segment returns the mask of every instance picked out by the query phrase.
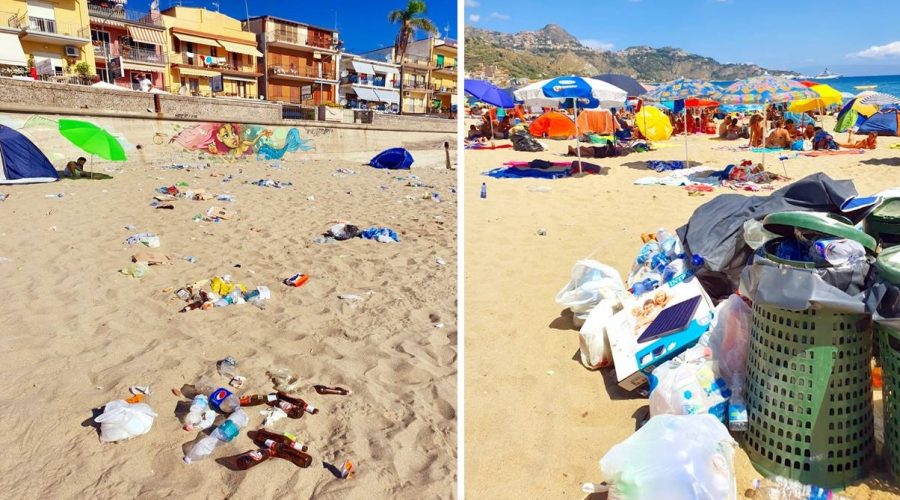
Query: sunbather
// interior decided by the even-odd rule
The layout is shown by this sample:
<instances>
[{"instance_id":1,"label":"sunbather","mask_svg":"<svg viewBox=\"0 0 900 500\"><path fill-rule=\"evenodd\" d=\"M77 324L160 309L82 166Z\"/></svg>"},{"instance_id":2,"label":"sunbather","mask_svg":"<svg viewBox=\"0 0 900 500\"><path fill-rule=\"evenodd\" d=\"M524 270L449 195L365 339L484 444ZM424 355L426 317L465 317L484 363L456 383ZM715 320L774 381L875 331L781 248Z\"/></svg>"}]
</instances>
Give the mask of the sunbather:
<instances>
[{"instance_id":1,"label":"sunbather","mask_svg":"<svg viewBox=\"0 0 900 500\"><path fill-rule=\"evenodd\" d=\"M866 138L852 143L838 144L841 148L856 149L876 149L877 141L877 132L870 132Z\"/></svg>"},{"instance_id":2,"label":"sunbather","mask_svg":"<svg viewBox=\"0 0 900 500\"><path fill-rule=\"evenodd\" d=\"M65 175L74 178L82 177L81 176L83 173L83 168L88 159L83 157L79 157L76 161L69 161L66 166L64 172Z\"/></svg>"},{"instance_id":3,"label":"sunbather","mask_svg":"<svg viewBox=\"0 0 900 500\"><path fill-rule=\"evenodd\" d=\"M762 115L754 114L750 119L750 147L760 147L763 143L763 129L762 125L763 119Z\"/></svg>"},{"instance_id":4,"label":"sunbather","mask_svg":"<svg viewBox=\"0 0 900 500\"><path fill-rule=\"evenodd\" d=\"M837 150L839 147L830 134L826 132L820 127L815 127L815 134L812 141L813 143L813 150Z\"/></svg>"},{"instance_id":5,"label":"sunbather","mask_svg":"<svg viewBox=\"0 0 900 500\"><path fill-rule=\"evenodd\" d=\"M775 129L770 134L766 140L765 145L768 148L786 148L790 146L791 142L791 136L788 130L784 127L784 123L779 120L776 124Z\"/></svg>"}]
</instances>

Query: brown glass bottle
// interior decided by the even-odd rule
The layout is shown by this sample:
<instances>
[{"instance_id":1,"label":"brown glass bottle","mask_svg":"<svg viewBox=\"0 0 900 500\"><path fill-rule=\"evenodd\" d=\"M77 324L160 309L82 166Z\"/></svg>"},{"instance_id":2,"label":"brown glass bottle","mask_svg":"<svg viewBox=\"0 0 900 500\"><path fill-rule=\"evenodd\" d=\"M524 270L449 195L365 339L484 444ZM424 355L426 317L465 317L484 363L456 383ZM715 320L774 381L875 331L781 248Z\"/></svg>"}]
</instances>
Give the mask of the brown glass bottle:
<instances>
[{"instance_id":1,"label":"brown glass bottle","mask_svg":"<svg viewBox=\"0 0 900 500\"><path fill-rule=\"evenodd\" d=\"M351 394L351 390L339 387L331 387L323 385L314 385L314 388L318 394L325 395L342 395L346 396Z\"/></svg>"},{"instance_id":2,"label":"brown glass bottle","mask_svg":"<svg viewBox=\"0 0 900 500\"><path fill-rule=\"evenodd\" d=\"M293 448L289 446L269 440L264 444L268 447L273 449L275 456L290 461L299 467L306 468L312 464L312 459L311 455Z\"/></svg>"},{"instance_id":3,"label":"brown glass bottle","mask_svg":"<svg viewBox=\"0 0 900 500\"><path fill-rule=\"evenodd\" d=\"M257 444L265 445L266 440L285 445L301 451L305 452L309 449L307 445L297 440L297 437L292 434L286 433L281 433L273 432L263 428L254 431L252 438Z\"/></svg>"},{"instance_id":4,"label":"brown glass bottle","mask_svg":"<svg viewBox=\"0 0 900 500\"><path fill-rule=\"evenodd\" d=\"M252 450L239 455L236 459L236 466L241 470L246 470L265 461L274 456L276 456L276 451L275 449L263 447L257 450Z\"/></svg>"},{"instance_id":5,"label":"brown glass bottle","mask_svg":"<svg viewBox=\"0 0 900 500\"><path fill-rule=\"evenodd\" d=\"M242 396L240 399L240 406L256 406L273 402L277 399L275 393L271 394L255 394Z\"/></svg>"},{"instance_id":6,"label":"brown glass bottle","mask_svg":"<svg viewBox=\"0 0 900 500\"><path fill-rule=\"evenodd\" d=\"M289 395L283 392L277 392L277 396L280 400L285 401L294 405L311 414L317 414L319 410L306 402L302 399L294 396Z\"/></svg>"}]
</instances>

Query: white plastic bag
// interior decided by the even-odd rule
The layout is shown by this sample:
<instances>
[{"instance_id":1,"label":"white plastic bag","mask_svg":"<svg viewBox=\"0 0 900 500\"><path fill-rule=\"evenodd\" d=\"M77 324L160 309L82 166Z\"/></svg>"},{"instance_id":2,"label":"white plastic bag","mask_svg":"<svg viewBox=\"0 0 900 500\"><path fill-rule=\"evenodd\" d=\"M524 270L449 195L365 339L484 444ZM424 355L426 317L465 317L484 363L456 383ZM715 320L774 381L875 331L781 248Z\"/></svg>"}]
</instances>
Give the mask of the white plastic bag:
<instances>
[{"instance_id":1,"label":"white plastic bag","mask_svg":"<svg viewBox=\"0 0 900 500\"><path fill-rule=\"evenodd\" d=\"M762 221L750 218L743 225L743 237L746 244L754 250L756 250L764 245L768 241L778 235L765 229Z\"/></svg>"},{"instance_id":2,"label":"white plastic bag","mask_svg":"<svg viewBox=\"0 0 900 500\"><path fill-rule=\"evenodd\" d=\"M95 422L100 423L100 440L104 442L112 442L129 439L147 433L150 429L154 419L157 415L148 404L142 403L130 404L123 400L114 400L105 405L103 414L95 418Z\"/></svg>"},{"instance_id":3,"label":"white plastic bag","mask_svg":"<svg viewBox=\"0 0 900 500\"><path fill-rule=\"evenodd\" d=\"M621 306L615 307L611 300L603 300L590 312L580 331L580 358L583 365L589 369L603 368L612 364L612 353L606 330L607 323Z\"/></svg>"},{"instance_id":4,"label":"white plastic bag","mask_svg":"<svg viewBox=\"0 0 900 500\"><path fill-rule=\"evenodd\" d=\"M603 299L617 299L619 293L623 293L625 288L618 271L611 267L593 260L579 260L572 269L570 282L558 293L555 300L559 304L570 309L574 313L588 313Z\"/></svg>"},{"instance_id":5,"label":"white plastic bag","mask_svg":"<svg viewBox=\"0 0 900 500\"><path fill-rule=\"evenodd\" d=\"M728 399L730 393L724 380L715 375L712 361L704 356L705 347L697 346L655 368L650 376L651 393L649 399L650 417L665 414L681 415L704 414L713 414L720 420L724 420Z\"/></svg>"},{"instance_id":6,"label":"white plastic bag","mask_svg":"<svg viewBox=\"0 0 900 500\"><path fill-rule=\"evenodd\" d=\"M737 492L733 461L736 444L722 423L712 416L705 415L661 415L653 418L629 438L615 446L599 461L604 477L609 484L608 500L733 500L737 498Z\"/></svg>"},{"instance_id":7,"label":"white plastic bag","mask_svg":"<svg viewBox=\"0 0 900 500\"><path fill-rule=\"evenodd\" d=\"M732 294L729 298L719 304L716 309L715 322L710 331L709 346L712 352L712 357L716 371L729 385L733 393L741 396L743 388L750 341L750 332L752 316L752 310L740 296Z\"/></svg>"}]
</instances>

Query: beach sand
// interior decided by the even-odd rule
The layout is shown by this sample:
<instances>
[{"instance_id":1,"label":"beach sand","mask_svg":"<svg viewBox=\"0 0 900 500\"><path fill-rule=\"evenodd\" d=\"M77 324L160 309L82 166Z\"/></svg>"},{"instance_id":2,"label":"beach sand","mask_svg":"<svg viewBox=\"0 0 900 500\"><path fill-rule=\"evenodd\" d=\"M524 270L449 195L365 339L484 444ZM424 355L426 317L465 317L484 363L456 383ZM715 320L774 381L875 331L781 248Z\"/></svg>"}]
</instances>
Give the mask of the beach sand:
<instances>
[{"instance_id":1,"label":"beach sand","mask_svg":"<svg viewBox=\"0 0 900 500\"><path fill-rule=\"evenodd\" d=\"M465 490L469 498L527 498L560 499L583 498L581 483L602 481L598 460L613 446L633 434L639 418L646 414L648 401L618 388L613 370L588 371L578 360L579 337L568 314L553 299L567 281L575 261L590 256L619 270L625 277L641 244L640 234L663 227L671 231L684 224L694 210L717 194L733 191L721 187L703 197L691 197L681 187L639 186L631 184L639 177L659 175L645 167L646 159L684 160L683 137L664 142L661 150L618 158L588 160L609 169L608 174L558 180L494 179L479 174L510 160L560 159L571 141L548 141L551 152L466 151L465 160L465 431ZM859 192L865 194L900 185L900 151L886 148L900 139L880 137L878 149L861 155L790 159L783 163L793 180L821 170L836 179L852 178ZM740 141L720 142L701 135L689 138L690 159L718 168L748 158L758 162L760 154L713 150L714 146L738 145ZM852 498L894 498L900 490L881 474L849 490ZM735 455L740 495L758 475L742 450ZM768 154L767 168L783 173L777 154ZM487 182L487 199L478 198L481 182ZM530 187L549 187L551 192L533 192ZM546 236L537 235L538 229L546 229Z\"/></svg>"},{"instance_id":2,"label":"beach sand","mask_svg":"<svg viewBox=\"0 0 900 500\"><path fill-rule=\"evenodd\" d=\"M0 277L7 295L0 317L0 381L0 421L4 422L1 489L3 498L453 498L456 491L457 318L456 285L456 170L444 169L444 151L414 151L417 161L411 172L435 189L404 187L409 172L378 170L361 165L376 153L360 153L337 160L298 154L275 169L266 162L218 163L208 169L188 171L160 170L172 158L152 155L152 146L122 166L99 162L94 168L112 180L69 180L41 185L0 186L11 197L0 204ZM273 390L265 371L285 367L301 378L300 396L321 409L320 414L275 422L271 429L295 433L308 444L314 460L309 470L275 458L248 471L231 471L215 459L255 449L246 432L216 450L213 457L187 466L181 448L199 433L183 431L178 416L190 404L170 391L211 372L222 385L227 381L215 374L215 362L229 354L238 360L237 372L247 377L246 394ZM92 409L128 396L131 385L151 385L149 403L158 415L149 433L124 443L101 443L92 421ZM249 304L179 314L182 304L171 290L224 273L251 287L267 285L274 295L263 310ZM390 226L400 233L401 243L387 244L359 239L316 245L312 240L340 219L362 226ZM213 193L231 193L234 202L177 200L173 211L149 207L155 188L182 181ZM141 280L118 273L140 249L172 255L172 265L156 266ZM192 217L214 205L238 211L238 218L217 223L192 221ZM161 237L161 248L124 247L126 237L146 230ZM340 466L347 458L356 464L358 473L348 481L338 480L322 463ZM312 384L338 385L352 389L352 396L319 396ZM244 183L264 178L293 182L293 187L278 190ZM305 287L289 288L280 281L300 271L311 276ZM249 430L263 422L258 407L251 407ZM441 193L441 204L421 197L433 190ZM341 300L338 294L357 294L360 302ZM355 176L335 173L340 167L356 170ZM212 173L235 176L228 184Z\"/></svg>"}]
</instances>

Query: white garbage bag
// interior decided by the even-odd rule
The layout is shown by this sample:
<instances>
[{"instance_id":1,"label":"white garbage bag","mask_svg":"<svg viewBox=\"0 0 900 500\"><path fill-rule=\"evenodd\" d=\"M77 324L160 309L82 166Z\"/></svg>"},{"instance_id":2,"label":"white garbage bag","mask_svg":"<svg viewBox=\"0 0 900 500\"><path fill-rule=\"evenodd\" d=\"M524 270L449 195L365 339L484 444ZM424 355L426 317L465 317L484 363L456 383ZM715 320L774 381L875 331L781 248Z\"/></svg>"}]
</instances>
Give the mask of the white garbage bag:
<instances>
[{"instance_id":1,"label":"white garbage bag","mask_svg":"<svg viewBox=\"0 0 900 500\"><path fill-rule=\"evenodd\" d=\"M580 331L580 358L583 365L589 369L597 369L612 365L613 360L612 353L606 329L607 323L621 306L615 307L611 300L602 300L589 314Z\"/></svg>"},{"instance_id":2,"label":"white garbage bag","mask_svg":"<svg viewBox=\"0 0 900 500\"><path fill-rule=\"evenodd\" d=\"M663 414L683 415L700 414L712 414L724 422L730 392L725 381L717 376L713 369L713 362L705 356L706 347L696 346L677 357L655 368L649 378L651 390L649 400L650 414L651 418Z\"/></svg>"},{"instance_id":3,"label":"white garbage bag","mask_svg":"<svg viewBox=\"0 0 900 500\"><path fill-rule=\"evenodd\" d=\"M579 260L572 269L570 282L558 293L555 300L559 304L570 309L575 315L575 325L580 327L590 311L603 299L608 299L618 302L621 295L625 293L625 286L618 272L614 268L593 260Z\"/></svg>"},{"instance_id":4,"label":"white garbage bag","mask_svg":"<svg viewBox=\"0 0 900 500\"><path fill-rule=\"evenodd\" d=\"M737 498L737 492L733 460L736 444L722 423L710 414L697 415L662 415L654 417L634 434L608 451L600 461L603 476L609 485L608 500L733 500Z\"/></svg>"},{"instance_id":5,"label":"white garbage bag","mask_svg":"<svg viewBox=\"0 0 900 500\"><path fill-rule=\"evenodd\" d=\"M752 310L740 296L733 294L716 307L715 322L710 331L709 343L716 372L727 382L733 393L740 395L743 391L744 381L749 350Z\"/></svg>"},{"instance_id":6,"label":"white garbage bag","mask_svg":"<svg viewBox=\"0 0 900 500\"><path fill-rule=\"evenodd\" d=\"M95 418L95 422L100 423L100 440L104 442L112 442L129 439L147 433L150 429L154 419L157 415L148 404L142 403L130 404L123 400L114 400L105 405L103 414Z\"/></svg>"}]
</instances>

